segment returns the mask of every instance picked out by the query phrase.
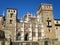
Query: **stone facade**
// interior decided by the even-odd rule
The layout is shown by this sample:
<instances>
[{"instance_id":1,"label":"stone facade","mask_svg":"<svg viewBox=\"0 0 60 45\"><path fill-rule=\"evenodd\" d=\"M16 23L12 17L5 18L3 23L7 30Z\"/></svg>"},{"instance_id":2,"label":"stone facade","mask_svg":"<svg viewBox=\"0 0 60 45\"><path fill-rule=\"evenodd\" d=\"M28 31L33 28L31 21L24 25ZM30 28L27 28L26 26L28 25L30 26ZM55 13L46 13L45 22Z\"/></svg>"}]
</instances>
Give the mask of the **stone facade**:
<instances>
[{"instance_id":1,"label":"stone facade","mask_svg":"<svg viewBox=\"0 0 60 45\"><path fill-rule=\"evenodd\" d=\"M56 31L56 29L55 28L57 28L57 26L56 25L57 23L54 23L59 20L54 20L54 17L53 17L53 8L52 8L52 4L41 4L38 10L37 10L37 15L34 16L32 14L28 13L21 20L17 19L17 9L14 9L14 8L7 8L7 12L5 17L3 16L0 17L0 24L1 26L0 26L0 30L3 30L5 32L5 37L7 40L10 40L12 42L12 45L58 45L58 40L60 38L60 35L59 35L60 33L59 33L59 30ZM58 24L58 25L60 25ZM58 27L59 27L59 26Z\"/></svg>"},{"instance_id":2,"label":"stone facade","mask_svg":"<svg viewBox=\"0 0 60 45\"><path fill-rule=\"evenodd\" d=\"M55 25L55 27L56 39L57 37L59 42L60 40L60 19L54 19Z\"/></svg>"}]
</instances>

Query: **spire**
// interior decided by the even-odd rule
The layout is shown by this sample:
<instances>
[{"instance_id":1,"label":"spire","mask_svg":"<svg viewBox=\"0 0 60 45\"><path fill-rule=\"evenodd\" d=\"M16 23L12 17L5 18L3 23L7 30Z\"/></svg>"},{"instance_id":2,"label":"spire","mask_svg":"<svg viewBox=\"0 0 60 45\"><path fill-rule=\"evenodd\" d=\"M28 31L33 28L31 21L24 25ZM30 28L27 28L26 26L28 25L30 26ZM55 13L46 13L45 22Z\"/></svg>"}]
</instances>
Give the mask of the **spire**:
<instances>
[{"instance_id":1,"label":"spire","mask_svg":"<svg viewBox=\"0 0 60 45\"><path fill-rule=\"evenodd\" d=\"M2 15L4 16L4 10Z\"/></svg>"}]
</instances>

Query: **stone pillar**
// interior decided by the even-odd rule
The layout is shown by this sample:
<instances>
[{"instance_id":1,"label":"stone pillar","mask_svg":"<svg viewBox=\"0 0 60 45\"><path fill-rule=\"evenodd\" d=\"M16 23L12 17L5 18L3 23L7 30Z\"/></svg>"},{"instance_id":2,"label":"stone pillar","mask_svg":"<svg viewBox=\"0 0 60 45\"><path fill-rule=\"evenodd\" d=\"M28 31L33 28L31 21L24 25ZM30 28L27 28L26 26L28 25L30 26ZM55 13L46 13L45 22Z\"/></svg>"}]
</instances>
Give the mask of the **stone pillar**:
<instances>
[{"instance_id":1,"label":"stone pillar","mask_svg":"<svg viewBox=\"0 0 60 45\"><path fill-rule=\"evenodd\" d=\"M38 42L38 25L36 23L36 30L35 28L36 34L36 39Z\"/></svg>"},{"instance_id":2,"label":"stone pillar","mask_svg":"<svg viewBox=\"0 0 60 45\"><path fill-rule=\"evenodd\" d=\"M24 41L24 24L23 22L23 27L21 29L22 33L21 36L21 40Z\"/></svg>"},{"instance_id":3,"label":"stone pillar","mask_svg":"<svg viewBox=\"0 0 60 45\"><path fill-rule=\"evenodd\" d=\"M32 41L32 24L30 24L29 33L29 40Z\"/></svg>"}]
</instances>

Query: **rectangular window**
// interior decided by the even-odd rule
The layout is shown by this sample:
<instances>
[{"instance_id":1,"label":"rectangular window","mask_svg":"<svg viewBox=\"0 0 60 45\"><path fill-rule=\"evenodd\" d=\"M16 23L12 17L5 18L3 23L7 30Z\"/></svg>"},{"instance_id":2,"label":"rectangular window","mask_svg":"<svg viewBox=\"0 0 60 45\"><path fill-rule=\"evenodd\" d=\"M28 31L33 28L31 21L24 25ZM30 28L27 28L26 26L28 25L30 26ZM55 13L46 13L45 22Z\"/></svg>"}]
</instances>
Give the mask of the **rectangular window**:
<instances>
[{"instance_id":1,"label":"rectangular window","mask_svg":"<svg viewBox=\"0 0 60 45\"><path fill-rule=\"evenodd\" d=\"M47 21L47 27L51 28L52 26L51 22L49 21Z\"/></svg>"},{"instance_id":2,"label":"rectangular window","mask_svg":"<svg viewBox=\"0 0 60 45\"><path fill-rule=\"evenodd\" d=\"M48 17L47 24L48 22L48 26L51 25L51 19L50 21Z\"/></svg>"},{"instance_id":3,"label":"rectangular window","mask_svg":"<svg viewBox=\"0 0 60 45\"><path fill-rule=\"evenodd\" d=\"M10 24L12 24L12 20L10 20Z\"/></svg>"}]
</instances>

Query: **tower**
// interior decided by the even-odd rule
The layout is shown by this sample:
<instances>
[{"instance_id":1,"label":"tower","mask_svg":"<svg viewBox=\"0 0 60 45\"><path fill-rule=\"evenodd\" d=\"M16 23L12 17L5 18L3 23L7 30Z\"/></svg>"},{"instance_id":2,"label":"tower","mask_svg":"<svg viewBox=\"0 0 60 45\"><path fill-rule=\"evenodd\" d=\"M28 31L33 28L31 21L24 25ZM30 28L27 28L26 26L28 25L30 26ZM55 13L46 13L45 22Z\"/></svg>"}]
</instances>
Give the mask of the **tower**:
<instances>
[{"instance_id":1,"label":"tower","mask_svg":"<svg viewBox=\"0 0 60 45\"><path fill-rule=\"evenodd\" d=\"M6 21L5 30L9 31L11 34L10 33L11 38L13 41L16 40L16 20L17 14L17 10L13 8L8 8L7 10L6 17Z\"/></svg>"},{"instance_id":2,"label":"tower","mask_svg":"<svg viewBox=\"0 0 60 45\"><path fill-rule=\"evenodd\" d=\"M44 27L44 33L45 33L44 37L47 38L54 39L55 37L55 31L54 26L55 28L54 23L53 14L52 10L53 12L52 5L50 4L41 4L41 8L39 8L37 12L39 16L40 14L41 18L42 19L38 19L42 21L39 22L42 22Z\"/></svg>"},{"instance_id":3,"label":"tower","mask_svg":"<svg viewBox=\"0 0 60 45\"><path fill-rule=\"evenodd\" d=\"M38 24L40 24L40 27L43 27L41 28L40 29L41 34L40 32L41 36L41 38L44 40L41 42L44 42L44 45L52 45L50 44L55 45L58 43L55 41L58 41L54 39L56 39L55 31L55 27L54 22L53 13L52 4L41 4L41 5L37 11L37 14Z\"/></svg>"}]
</instances>

